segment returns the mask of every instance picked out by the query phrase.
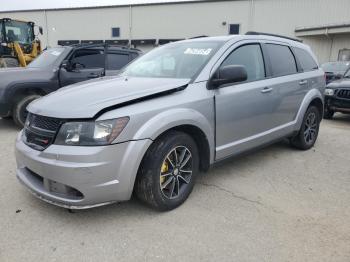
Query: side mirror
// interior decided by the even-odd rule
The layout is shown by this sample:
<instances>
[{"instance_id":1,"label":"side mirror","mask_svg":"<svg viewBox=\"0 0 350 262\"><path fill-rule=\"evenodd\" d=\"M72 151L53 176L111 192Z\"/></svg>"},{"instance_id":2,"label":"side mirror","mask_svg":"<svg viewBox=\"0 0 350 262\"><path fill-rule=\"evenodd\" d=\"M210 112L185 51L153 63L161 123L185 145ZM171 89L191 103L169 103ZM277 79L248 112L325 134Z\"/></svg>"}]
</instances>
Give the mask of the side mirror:
<instances>
[{"instance_id":1,"label":"side mirror","mask_svg":"<svg viewBox=\"0 0 350 262\"><path fill-rule=\"evenodd\" d=\"M39 27L39 32L42 36L43 34L43 29L40 25Z\"/></svg>"},{"instance_id":2,"label":"side mirror","mask_svg":"<svg viewBox=\"0 0 350 262\"><path fill-rule=\"evenodd\" d=\"M64 60L61 65L61 67L67 70L68 71L72 71L73 68L72 67L71 62L70 64L69 60Z\"/></svg>"},{"instance_id":3,"label":"side mirror","mask_svg":"<svg viewBox=\"0 0 350 262\"><path fill-rule=\"evenodd\" d=\"M227 84L246 81L247 79L247 72L244 66L238 65L228 65L220 68L219 69L216 73L214 77L214 78L211 79L210 84L212 88L211 89L220 87L221 86Z\"/></svg>"}]
</instances>

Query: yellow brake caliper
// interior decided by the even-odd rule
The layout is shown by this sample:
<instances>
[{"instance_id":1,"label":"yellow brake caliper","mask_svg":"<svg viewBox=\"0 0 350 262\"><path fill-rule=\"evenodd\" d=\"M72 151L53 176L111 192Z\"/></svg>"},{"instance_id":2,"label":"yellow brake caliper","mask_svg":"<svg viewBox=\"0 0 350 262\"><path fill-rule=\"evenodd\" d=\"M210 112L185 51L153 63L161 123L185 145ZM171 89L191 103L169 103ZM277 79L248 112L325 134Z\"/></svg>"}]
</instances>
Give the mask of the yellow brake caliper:
<instances>
[{"instance_id":1,"label":"yellow brake caliper","mask_svg":"<svg viewBox=\"0 0 350 262\"><path fill-rule=\"evenodd\" d=\"M162 174L166 173L169 169L168 164L166 161L164 161L161 168L161 174ZM165 177L163 176L160 177L160 182L161 184L164 183L165 179Z\"/></svg>"}]
</instances>

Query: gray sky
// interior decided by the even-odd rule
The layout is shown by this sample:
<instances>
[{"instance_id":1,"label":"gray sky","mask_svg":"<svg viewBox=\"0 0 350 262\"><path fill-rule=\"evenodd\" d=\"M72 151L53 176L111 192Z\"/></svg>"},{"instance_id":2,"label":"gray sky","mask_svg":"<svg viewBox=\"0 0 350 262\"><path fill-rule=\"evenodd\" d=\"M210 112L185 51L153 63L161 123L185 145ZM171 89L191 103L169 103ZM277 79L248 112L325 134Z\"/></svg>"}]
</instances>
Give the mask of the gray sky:
<instances>
[{"instance_id":1,"label":"gray sky","mask_svg":"<svg viewBox=\"0 0 350 262\"><path fill-rule=\"evenodd\" d=\"M0 8L0 12L3 11L21 10L42 9L69 8L76 7L102 6L115 5L123 5L132 4L149 3L172 2L178 1L176 2L183 2L189 0L72 0L14 0L0 0L1 3ZM201 1L197 0L195 1Z\"/></svg>"}]
</instances>

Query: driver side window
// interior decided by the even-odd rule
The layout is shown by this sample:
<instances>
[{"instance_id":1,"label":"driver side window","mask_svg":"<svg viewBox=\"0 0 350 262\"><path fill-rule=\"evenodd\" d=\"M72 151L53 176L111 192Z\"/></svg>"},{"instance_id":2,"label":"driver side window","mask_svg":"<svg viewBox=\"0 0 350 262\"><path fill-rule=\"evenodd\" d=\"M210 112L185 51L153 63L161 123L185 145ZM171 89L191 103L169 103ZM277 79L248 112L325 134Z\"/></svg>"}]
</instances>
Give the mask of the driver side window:
<instances>
[{"instance_id":1,"label":"driver side window","mask_svg":"<svg viewBox=\"0 0 350 262\"><path fill-rule=\"evenodd\" d=\"M227 57L222 64L221 67L231 65L235 65L244 66L247 72L247 82L253 81L260 80L265 78L265 69L264 62L261 49L259 44L249 44L237 48L229 55Z\"/></svg>"},{"instance_id":2,"label":"driver side window","mask_svg":"<svg viewBox=\"0 0 350 262\"><path fill-rule=\"evenodd\" d=\"M73 67L78 67L86 69L93 69L104 68L105 66L105 61L104 50L101 48L96 48L92 49L80 49L76 51L71 60L71 63Z\"/></svg>"}]
</instances>

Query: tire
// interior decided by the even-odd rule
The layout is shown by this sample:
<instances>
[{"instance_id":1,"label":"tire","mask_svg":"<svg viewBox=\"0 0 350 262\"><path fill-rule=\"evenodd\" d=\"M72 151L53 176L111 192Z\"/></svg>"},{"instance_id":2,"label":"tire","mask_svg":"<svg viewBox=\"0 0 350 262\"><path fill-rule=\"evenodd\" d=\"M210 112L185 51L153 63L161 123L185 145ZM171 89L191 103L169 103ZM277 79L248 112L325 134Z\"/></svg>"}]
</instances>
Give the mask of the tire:
<instances>
[{"instance_id":1,"label":"tire","mask_svg":"<svg viewBox=\"0 0 350 262\"><path fill-rule=\"evenodd\" d=\"M22 128L23 128L26 120L27 113L26 107L33 101L41 97L40 95L30 95L24 97L17 102L14 107L13 110L12 116L15 123L17 125Z\"/></svg>"},{"instance_id":2,"label":"tire","mask_svg":"<svg viewBox=\"0 0 350 262\"><path fill-rule=\"evenodd\" d=\"M199 171L199 157L197 145L190 136L182 132L174 131L170 131L156 140L151 146L143 158L135 183L135 191L136 195L140 200L156 210L163 211L171 210L181 205L188 197L192 191L195 181Z\"/></svg>"},{"instance_id":3,"label":"tire","mask_svg":"<svg viewBox=\"0 0 350 262\"><path fill-rule=\"evenodd\" d=\"M1 67L4 68L19 67L19 64L17 59L13 58L3 58L1 59L0 60L0 69Z\"/></svg>"},{"instance_id":4,"label":"tire","mask_svg":"<svg viewBox=\"0 0 350 262\"><path fill-rule=\"evenodd\" d=\"M320 120L320 113L318 109L314 106L310 106L306 112L304 116L302 124L298 134L294 137L291 140L291 144L295 147L302 150L307 150L313 147L317 139L319 130Z\"/></svg>"},{"instance_id":5,"label":"tire","mask_svg":"<svg viewBox=\"0 0 350 262\"><path fill-rule=\"evenodd\" d=\"M327 107L325 107L324 114L323 118L326 119L332 119L335 112L331 110Z\"/></svg>"}]
</instances>

